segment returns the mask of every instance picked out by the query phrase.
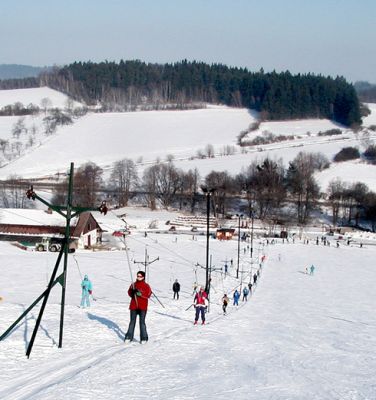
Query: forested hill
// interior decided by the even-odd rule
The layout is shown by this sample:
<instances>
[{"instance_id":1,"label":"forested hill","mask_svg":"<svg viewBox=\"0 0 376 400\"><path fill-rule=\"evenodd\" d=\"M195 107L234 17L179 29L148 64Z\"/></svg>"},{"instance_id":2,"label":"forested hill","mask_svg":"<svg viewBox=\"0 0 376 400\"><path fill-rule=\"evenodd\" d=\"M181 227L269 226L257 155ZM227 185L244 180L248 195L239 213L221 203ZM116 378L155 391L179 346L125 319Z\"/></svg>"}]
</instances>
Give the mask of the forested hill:
<instances>
[{"instance_id":1,"label":"forested hill","mask_svg":"<svg viewBox=\"0 0 376 400\"><path fill-rule=\"evenodd\" d=\"M301 118L329 118L348 126L361 123L361 119L358 98L353 86L340 77L334 78L305 74L292 75L289 71L280 73L251 72L243 68L229 67L225 65L183 61L171 64L149 64L136 60L137 61L103 62L99 63L87 62L77 62L40 76L40 84L65 92L80 101L84 101L89 104L94 104L100 101L104 108L110 110L119 110L171 108L185 108L201 102L225 104L231 106L244 107L260 111L261 118L267 120L277 120Z\"/></svg>"}]
</instances>

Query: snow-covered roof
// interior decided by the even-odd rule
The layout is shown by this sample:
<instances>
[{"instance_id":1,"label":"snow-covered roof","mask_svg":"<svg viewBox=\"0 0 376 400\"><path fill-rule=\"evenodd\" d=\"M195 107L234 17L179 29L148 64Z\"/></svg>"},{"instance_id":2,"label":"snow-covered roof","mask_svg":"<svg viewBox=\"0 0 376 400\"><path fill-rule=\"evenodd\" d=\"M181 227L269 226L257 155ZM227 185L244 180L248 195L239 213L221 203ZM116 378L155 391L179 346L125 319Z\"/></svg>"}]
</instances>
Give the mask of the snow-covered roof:
<instances>
[{"instance_id":1,"label":"snow-covered roof","mask_svg":"<svg viewBox=\"0 0 376 400\"><path fill-rule=\"evenodd\" d=\"M56 212L49 213L43 210L27 209L5 209L0 209L0 224L20 225L39 226L55 226L64 227L66 223L66 219ZM77 218L73 218L71 221L72 226L76 225L77 221Z\"/></svg>"}]
</instances>

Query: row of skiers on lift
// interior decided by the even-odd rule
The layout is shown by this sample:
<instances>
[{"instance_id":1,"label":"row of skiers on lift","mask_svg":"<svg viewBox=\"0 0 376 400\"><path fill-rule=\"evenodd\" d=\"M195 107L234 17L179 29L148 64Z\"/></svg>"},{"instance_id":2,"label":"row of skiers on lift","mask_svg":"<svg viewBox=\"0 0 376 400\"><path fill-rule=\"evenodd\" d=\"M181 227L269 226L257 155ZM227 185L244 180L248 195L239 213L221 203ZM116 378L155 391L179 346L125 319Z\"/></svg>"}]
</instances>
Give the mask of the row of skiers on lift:
<instances>
[{"instance_id":1,"label":"row of skiers on lift","mask_svg":"<svg viewBox=\"0 0 376 400\"><path fill-rule=\"evenodd\" d=\"M81 307L90 307L90 296L94 299L92 291L93 287L92 282L89 280L88 275L85 275L83 280L81 283L82 292L81 303ZM179 293L181 288L180 284L177 278L172 286L173 294L173 299L179 300ZM243 296L242 301L247 301L248 295L252 293L252 284L250 281L248 284L248 289L246 285L242 290ZM240 292L236 289L233 294L234 305L238 305L239 300L241 296ZM258 279L260 275L260 268L253 276L253 285L256 285ZM191 295L196 295L201 290L197 283L194 283L193 288L193 294ZM227 295L225 294L223 298L225 302ZM227 299L226 304L227 308L228 301Z\"/></svg>"},{"instance_id":2,"label":"row of skiers on lift","mask_svg":"<svg viewBox=\"0 0 376 400\"><path fill-rule=\"evenodd\" d=\"M145 271L138 271L136 277L136 281L131 284L128 290L128 294L131 299L129 307L130 313L130 319L128 329L124 341L129 342L134 341L134 333L137 316L139 317L140 335L140 344L148 343L148 335L145 322L148 306L148 300L153 293L151 288L145 281ZM194 325L196 326L201 315L201 324L205 325L205 315L208 305L208 297L202 286L195 288L195 295L193 304L195 311ZM81 284L82 292L81 307L90 306L89 295L93 296L93 285L86 274ZM257 285L257 281L260 275L260 268L253 276L253 284L250 282L247 287L243 288L243 300L246 301L248 296L252 291L253 285ZM225 315L229 301L227 294L224 294L222 308ZM240 292L236 289L233 295L234 305L238 305L240 297ZM175 287L174 294L180 292L180 285L177 280L174 283Z\"/></svg>"}]
</instances>

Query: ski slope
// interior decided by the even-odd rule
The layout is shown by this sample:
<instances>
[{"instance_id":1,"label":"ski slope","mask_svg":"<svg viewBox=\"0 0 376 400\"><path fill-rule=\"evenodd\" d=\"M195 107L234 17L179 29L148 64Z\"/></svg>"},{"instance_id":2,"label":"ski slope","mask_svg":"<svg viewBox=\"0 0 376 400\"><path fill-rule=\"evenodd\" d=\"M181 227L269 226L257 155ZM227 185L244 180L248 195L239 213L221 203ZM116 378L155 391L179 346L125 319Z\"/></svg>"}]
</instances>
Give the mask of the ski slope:
<instances>
[{"instance_id":1,"label":"ski slope","mask_svg":"<svg viewBox=\"0 0 376 400\"><path fill-rule=\"evenodd\" d=\"M80 400L91 398L105 399L258 399L326 399L359 400L376 398L376 387L374 383L376 334L376 324L374 286L376 271L374 267L375 246L344 245L327 247L315 245L313 239L308 246L299 240L266 246L257 239L254 244L254 262L251 264L247 243L240 243L240 276L248 284L250 271L255 272L262 254L267 256L256 291L248 302L236 307L229 305L229 313L224 317L221 312L221 298L224 292L231 293L240 282L235 278L237 265L237 241L223 242L210 239L210 251L214 267L221 267L232 258L235 262L225 279L220 272L213 272L210 310L206 326L193 326L193 309L186 310L192 302L192 286L197 277L200 283L205 283L205 270L194 264L205 265L206 236L181 235L149 233L147 237L136 229L126 238L133 277L140 265L134 262L144 261L145 248L151 260L160 258L148 267L147 279L164 308L153 297L150 301L147 322L149 341L148 345L124 344L123 339L129 320L127 289L131 281L125 250L106 252L78 251L75 255L78 264L69 256L68 282L63 349L57 349L60 306L60 288L54 287L29 361L24 355L38 312L36 308L11 335L0 343L0 398L6 400L62 398ZM1 264L0 269L0 332L4 331L44 289L56 259L53 253L25 252L6 243L0 243ZM89 309L79 309L81 274L88 274L93 283L95 300ZM180 301L172 300L172 283L178 277L182 287ZM316 266L314 276L307 275L304 270L312 264ZM139 214L139 226L145 226L149 215L142 224Z\"/></svg>"}]
</instances>

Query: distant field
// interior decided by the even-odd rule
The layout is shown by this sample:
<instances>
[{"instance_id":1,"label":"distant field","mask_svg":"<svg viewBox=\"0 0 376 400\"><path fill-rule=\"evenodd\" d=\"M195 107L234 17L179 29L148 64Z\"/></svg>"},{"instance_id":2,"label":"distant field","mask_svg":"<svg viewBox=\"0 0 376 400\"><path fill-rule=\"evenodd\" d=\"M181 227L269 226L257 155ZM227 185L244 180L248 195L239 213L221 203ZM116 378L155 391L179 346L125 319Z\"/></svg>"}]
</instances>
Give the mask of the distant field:
<instances>
[{"instance_id":1,"label":"distant field","mask_svg":"<svg viewBox=\"0 0 376 400\"><path fill-rule=\"evenodd\" d=\"M147 111L128 113L89 113L83 117L74 121L73 125L59 127L56 133L48 137L43 134L43 115L25 118L25 124L29 130L33 124L38 128L38 135L33 146L28 148L19 158L0 168L0 179L4 179L17 171L18 175L25 177L38 177L66 171L72 161L78 166L89 161L94 162L105 169L105 176L109 175L113 163L124 158L130 158L138 164L140 173L158 159L163 160L169 155L173 155L176 166L185 170L197 168L203 177L213 170L221 171L226 170L231 174L237 174L254 160L261 160L267 156L278 159L282 158L286 166L300 151L313 152L321 152L327 156L330 161L342 147L353 146L363 149L362 132L355 134L351 131L328 120L320 119L297 120L261 123L257 130L249 133L246 138L252 139L268 132L278 135L294 135L294 139L277 143L241 148L237 145L239 133L246 130L256 119L255 114L243 109L209 105L206 109L182 111ZM328 171L315 175L324 188L332 178L340 177L348 181L364 181L372 190L376 190L376 174L373 167L361 162L348 162L332 166ZM67 100L65 95L45 87L45 88L0 91L0 105L17 102L40 104L42 99L48 97L55 107L65 108ZM18 117L0 117L0 139L12 140L12 128L17 121ZM215 158L201 159L197 157L198 152L204 153L207 144L214 146ZM368 104L372 112L364 121L364 126L376 124L376 104ZM342 130L342 135L328 136L317 136L318 132L322 132L334 128ZM26 143L29 138L26 133L16 140ZM232 149L233 154L224 156L226 147ZM376 140L376 133L371 133L370 141Z\"/></svg>"}]
</instances>

